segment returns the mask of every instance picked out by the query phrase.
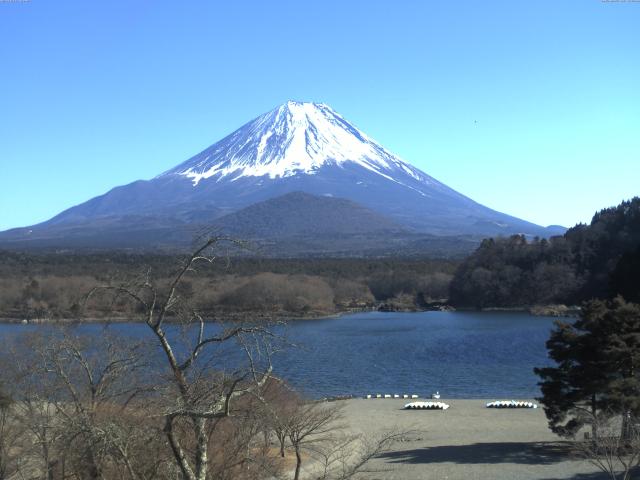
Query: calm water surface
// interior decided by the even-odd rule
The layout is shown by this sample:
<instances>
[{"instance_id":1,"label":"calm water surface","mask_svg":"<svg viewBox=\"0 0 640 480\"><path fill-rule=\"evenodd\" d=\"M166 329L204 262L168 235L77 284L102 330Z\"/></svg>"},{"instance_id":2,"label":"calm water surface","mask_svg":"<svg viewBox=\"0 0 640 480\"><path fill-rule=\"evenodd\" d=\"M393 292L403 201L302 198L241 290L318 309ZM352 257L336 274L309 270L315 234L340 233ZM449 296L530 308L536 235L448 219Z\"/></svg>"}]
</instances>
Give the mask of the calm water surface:
<instances>
[{"instance_id":1,"label":"calm water surface","mask_svg":"<svg viewBox=\"0 0 640 480\"><path fill-rule=\"evenodd\" d=\"M532 368L549 364L545 346L554 319L518 313L453 312L375 313L352 314L341 318L297 323L289 328L290 336L301 345L302 354L285 356L275 361L275 368L297 386L315 395L408 393L427 394L437 391L447 398L532 397L540 394Z\"/></svg>"},{"instance_id":2,"label":"calm water surface","mask_svg":"<svg viewBox=\"0 0 640 480\"><path fill-rule=\"evenodd\" d=\"M351 394L402 393L426 395L438 390L444 398L529 398L540 395L533 367L549 364L545 347L554 318L536 317L524 313L450 312L389 313L369 312L328 319L293 322L286 327L286 337L298 346L279 353L273 359L274 371L313 397ZM110 327L133 336L146 334L145 326L138 324L118 324ZM0 324L0 336L43 327ZM102 326L86 325L81 328L88 332L100 332Z\"/></svg>"}]
</instances>

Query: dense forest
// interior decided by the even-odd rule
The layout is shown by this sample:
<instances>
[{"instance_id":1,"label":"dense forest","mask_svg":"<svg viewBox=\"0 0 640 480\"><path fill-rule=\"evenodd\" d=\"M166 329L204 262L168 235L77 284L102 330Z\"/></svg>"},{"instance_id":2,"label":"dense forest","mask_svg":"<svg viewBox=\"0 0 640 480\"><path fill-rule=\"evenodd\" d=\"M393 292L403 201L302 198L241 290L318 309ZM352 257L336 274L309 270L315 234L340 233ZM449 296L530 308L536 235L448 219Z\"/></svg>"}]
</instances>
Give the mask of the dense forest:
<instances>
[{"instance_id":1,"label":"dense forest","mask_svg":"<svg viewBox=\"0 0 640 480\"><path fill-rule=\"evenodd\" d=\"M456 306L475 307L512 307L532 305L563 304L577 304L593 298L611 298L620 293L628 301L640 302L640 198L636 197L615 207L605 209L595 214L590 225L580 224L568 230L563 236L529 241L523 236L485 240L473 254L463 261L455 274L450 287L450 302Z\"/></svg>"},{"instance_id":2,"label":"dense forest","mask_svg":"<svg viewBox=\"0 0 640 480\"><path fill-rule=\"evenodd\" d=\"M208 314L250 313L301 316L315 316L360 309L384 309L407 310L423 308L432 302L446 300L450 282L457 266L457 261L444 260L388 258L380 259L320 259L228 258L223 254L217 261L190 274L181 287L199 310ZM147 274L161 281L173 275L182 258L168 255L132 254L118 252L95 254L49 253L45 254L0 252L0 318L31 319L130 317L132 313L125 304L106 304L93 303L91 309L83 309L83 298L94 286L120 284Z\"/></svg>"}]
</instances>

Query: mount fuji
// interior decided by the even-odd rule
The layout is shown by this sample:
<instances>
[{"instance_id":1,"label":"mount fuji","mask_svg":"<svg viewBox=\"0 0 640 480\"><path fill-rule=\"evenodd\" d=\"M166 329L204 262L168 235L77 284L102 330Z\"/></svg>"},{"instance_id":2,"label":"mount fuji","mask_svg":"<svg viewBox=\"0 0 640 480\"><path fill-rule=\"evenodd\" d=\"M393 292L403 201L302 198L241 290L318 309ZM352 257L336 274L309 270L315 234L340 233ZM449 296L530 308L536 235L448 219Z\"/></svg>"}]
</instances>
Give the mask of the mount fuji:
<instances>
[{"instance_id":1,"label":"mount fuji","mask_svg":"<svg viewBox=\"0 0 640 480\"><path fill-rule=\"evenodd\" d=\"M390 152L325 104L289 101L255 119L186 161L150 180L140 180L120 187L66 210L42 224L0 232L0 246L21 247L152 248L184 246L197 230L206 225L216 226L224 231L239 232L253 239L356 236L359 251L366 250L362 242L367 239L388 237L403 245L425 238L464 236L471 239L516 233L546 237L564 232L562 227L543 227L490 209L453 190Z\"/></svg>"}]
</instances>

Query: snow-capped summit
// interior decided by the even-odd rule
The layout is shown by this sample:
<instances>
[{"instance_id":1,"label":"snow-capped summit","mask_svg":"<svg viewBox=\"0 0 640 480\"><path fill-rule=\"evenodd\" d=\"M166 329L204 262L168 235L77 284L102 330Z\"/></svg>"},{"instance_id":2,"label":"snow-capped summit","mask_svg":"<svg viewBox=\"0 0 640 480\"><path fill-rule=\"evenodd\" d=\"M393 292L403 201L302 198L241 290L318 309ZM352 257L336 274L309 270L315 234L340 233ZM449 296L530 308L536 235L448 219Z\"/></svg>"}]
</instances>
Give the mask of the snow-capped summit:
<instances>
[{"instance_id":1,"label":"snow-capped summit","mask_svg":"<svg viewBox=\"0 0 640 480\"><path fill-rule=\"evenodd\" d=\"M283 238L295 245L316 245L324 252L340 252L355 248L359 251L375 243L376 252L396 251L400 248L420 249L421 242L432 242L432 235L463 236L471 238L519 233L543 236L560 233L490 209L457 192L404 161L373 140L326 104L289 101L253 120L188 160L150 180L141 180L119 187L67 210L39 225L0 233L0 242L29 243L33 245L118 246L174 245L191 239L193 230L212 225L251 236L251 232L269 239L272 244L283 245Z\"/></svg>"},{"instance_id":2,"label":"snow-capped summit","mask_svg":"<svg viewBox=\"0 0 640 480\"><path fill-rule=\"evenodd\" d=\"M160 176L179 175L190 178L195 186L204 179L214 178L236 180L243 177L266 177L273 179L293 176L299 174L315 175L323 166L342 166L347 162L360 166L385 178L402 184L402 177L408 175L416 180L430 184L439 183L396 156L369 137L326 104L289 101L258 117L199 154Z\"/></svg>"}]
</instances>

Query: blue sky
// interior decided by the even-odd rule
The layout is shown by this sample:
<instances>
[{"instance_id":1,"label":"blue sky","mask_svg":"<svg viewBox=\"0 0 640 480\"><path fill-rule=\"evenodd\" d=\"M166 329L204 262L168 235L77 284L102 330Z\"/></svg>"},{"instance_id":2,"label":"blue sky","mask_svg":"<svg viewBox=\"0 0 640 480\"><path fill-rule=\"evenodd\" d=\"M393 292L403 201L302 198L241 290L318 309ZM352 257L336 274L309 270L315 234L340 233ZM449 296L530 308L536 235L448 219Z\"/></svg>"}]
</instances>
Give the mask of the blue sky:
<instances>
[{"instance_id":1,"label":"blue sky","mask_svg":"<svg viewBox=\"0 0 640 480\"><path fill-rule=\"evenodd\" d=\"M67 1L0 2L0 229L37 223L120 184L152 177L193 155L251 119L289 99L326 102L377 141L431 175L484 205L543 225L588 222L595 211L640 193L640 3L593 0L533 1L278 1L190 2L141 0Z\"/></svg>"}]
</instances>

